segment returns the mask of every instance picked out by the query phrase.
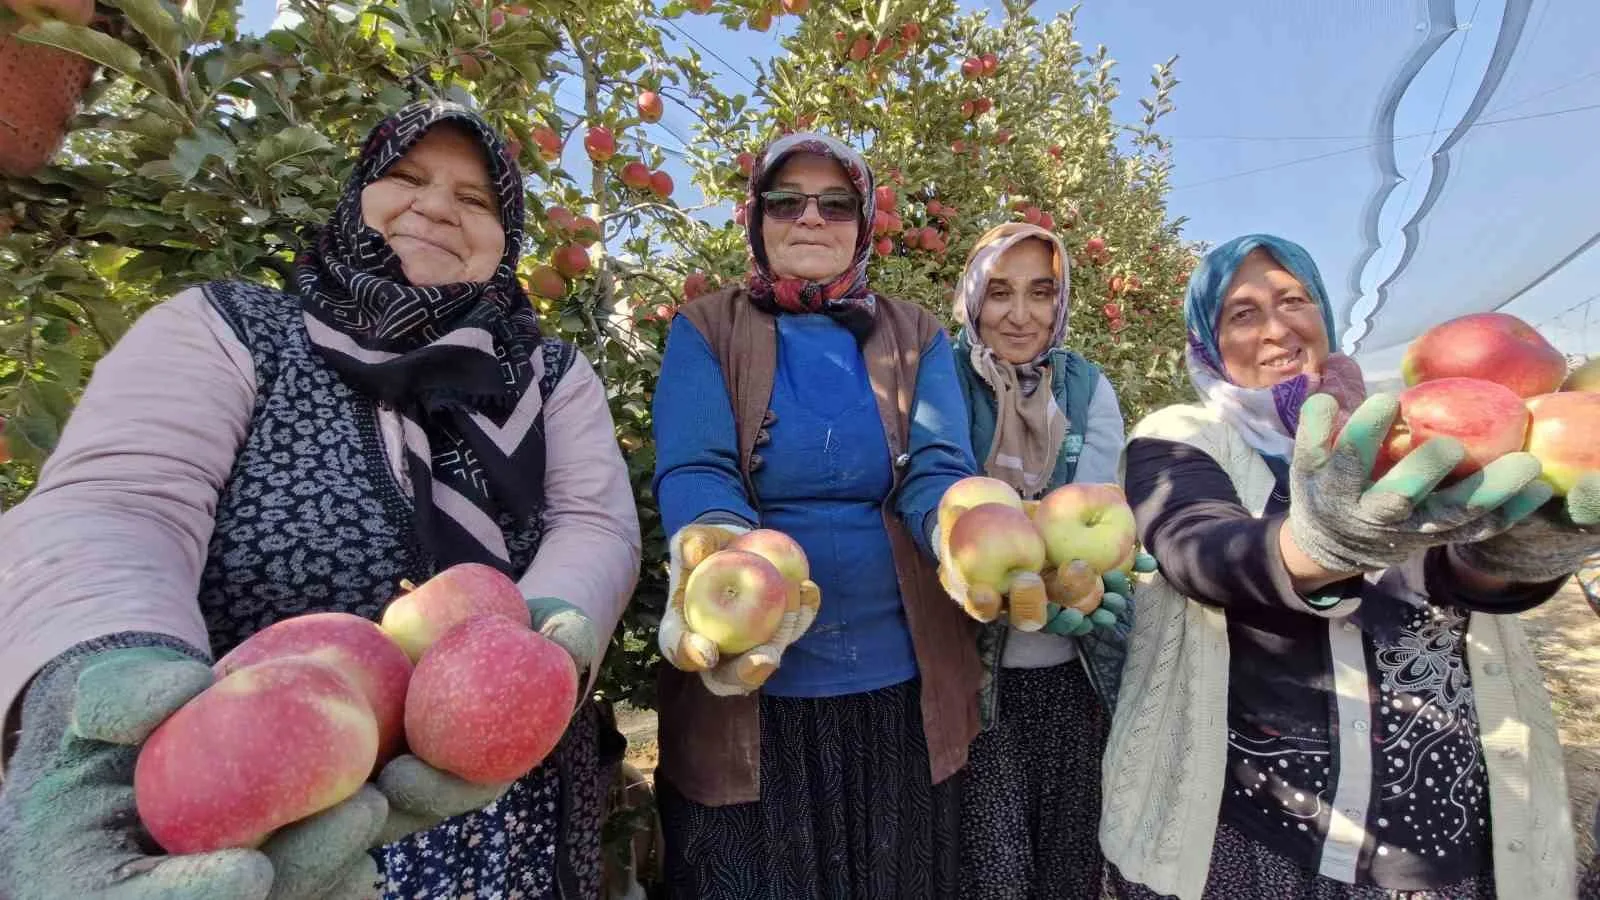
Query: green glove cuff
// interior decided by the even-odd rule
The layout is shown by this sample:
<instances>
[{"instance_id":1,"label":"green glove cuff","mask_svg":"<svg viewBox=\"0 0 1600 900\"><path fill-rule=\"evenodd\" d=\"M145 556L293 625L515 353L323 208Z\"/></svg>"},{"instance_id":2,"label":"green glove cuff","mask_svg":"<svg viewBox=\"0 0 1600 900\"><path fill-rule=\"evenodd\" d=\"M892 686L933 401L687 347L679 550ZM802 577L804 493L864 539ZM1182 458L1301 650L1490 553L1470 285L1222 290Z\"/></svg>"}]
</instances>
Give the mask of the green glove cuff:
<instances>
[{"instance_id":1,"label":"green glove cuff","mask_svg":"<svg viewBox=\"0 0 1600 900\"><path fill-rule=\"evenodd\" d=\"M588 676L600 654L599 640L590 618L576 606L555 597L527 598L533 628L545 637L562 646L572 658L577 669L580 685L579 704L587 697Z\"/></svg>"}]
</instances>

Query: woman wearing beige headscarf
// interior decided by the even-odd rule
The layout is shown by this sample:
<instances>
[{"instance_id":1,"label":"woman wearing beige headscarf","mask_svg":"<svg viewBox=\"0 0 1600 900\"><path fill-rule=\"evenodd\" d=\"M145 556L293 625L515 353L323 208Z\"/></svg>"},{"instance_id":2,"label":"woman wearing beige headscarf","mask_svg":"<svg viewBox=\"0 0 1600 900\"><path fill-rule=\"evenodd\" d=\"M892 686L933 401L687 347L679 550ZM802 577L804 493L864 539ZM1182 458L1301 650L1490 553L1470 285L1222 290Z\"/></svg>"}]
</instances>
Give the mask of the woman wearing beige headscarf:
<instances>
[{"instance_id":1,"label":"woman wearing beige headscarf","mask_svg":"<svg viewBox=\"0 0 1600 900\"><path fill-rule=\"evenodd\" d=\"M1097 837L1100 802L1100 761L1121 668L1128 585L1116 574L1103 608L1089 617L1056 607L1044 628L1030 633L1014 629L1003 620L988 624L979 642L986 673L980 703L984 728L972 745L963 814L963 897L972 898L1086 897L1098 893L1102 864ZM1115 392L1099 368L1061 345L1067 333L1069 257L1058 238L1044 229L1019 223L999 226L980 238L970 256L956 295L956 318L964 324L955 344L956 363L968 405L973 449L986 475L1005 481L1030 501L1069 481L1114 483L1125 431Z\"/></svg>"}]
</instances>

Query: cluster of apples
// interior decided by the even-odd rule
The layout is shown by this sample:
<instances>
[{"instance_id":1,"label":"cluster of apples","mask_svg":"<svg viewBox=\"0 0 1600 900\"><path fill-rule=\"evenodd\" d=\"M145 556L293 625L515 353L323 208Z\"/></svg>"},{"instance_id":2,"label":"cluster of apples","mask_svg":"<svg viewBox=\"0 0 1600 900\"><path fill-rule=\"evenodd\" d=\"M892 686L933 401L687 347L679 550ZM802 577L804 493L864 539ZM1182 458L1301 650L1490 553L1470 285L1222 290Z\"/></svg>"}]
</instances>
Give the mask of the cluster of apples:
<instances>
[{"instance_id":1,"label":"cluster of apples","mask_svg":"<svg viewBox=\"0 0 1600 900\"><path fill-rule=\"evenodd\" d=\"M966 578L964 602L969 613L981 621L992 621L1006 611L1013 626L1026 632L1044 627L1046 601L1087 614L1097 610L1104 594L1101 576L1114 570L1132 574L1136 550L1136 523L1122 488L1115 484L1071 483L1057 488L1035 503L1025 501L1003 480L974 475L953 484L939 501L938 520L945 559Z\"/></svg>"},{"instance_id":2,"label":"cluster of apples","mask_svg":"<svg viewBox=\"0 0 1600 900\"><path fill-rule=\"evenodd\" d=\"M133 779L137 811L149 834L169 853L187 853L260 846L275 830L341 803L406 749L431 765L473 783L496 784L516 780L539 764L561 738L578 696L577 671L566 650L532 630L529 610L517 585L493 567L469 563L451 567L388 603L380 624L349 613L314 613L282 620L247 639L213 665L216 682L175 712L152 733L140 750Z\"/></svg>"},{"instance_id":3,"label":"cluster of apples","mask_svg":"<svg viewBox=\"0 0 1600 900\"><path fill-rule=\"evenodd\" d=\"M771 640L778 629L785 612L804 603L815 605L820 600L815 583L810 581L809 561L800 545L788 535L774 529L758 529L737 536L724 547L707 553L708 547L687 540L682 550L683 564L691 569L683 589L683 616L690 631L714 643L721 655L741 654Z\"/></svg>"},{"instance_id":4,"label":"cluster of apples","mask_svg":"<svg viewBox=\"0 0 1600 900\"><path fill-rule=\"evenodd\" d=\"M1542 479L1563 497L1585 472L1600 471L1600 362L1593 360L1568 376L1566 357L1533 328L1515 316L1501 313L1480 313L1455 318L1429 329L1408 347L1402 362L1402 376L1409 387L1399 394L1400 415L1380 449L1373 474L1376 479L1433 436L1447 436L1459 440L1467 450L1465 458L1449 475L1450 482L1465 478L1504 454L1524 450L1538 458L1543 468Z\"/></svg>"},{"instance_id":5,"label":"cluster of apples","mask_svg":"<svg viewBox=\"0 0 1600 900\"><path fill-rule=\"evenodd\" d=\"M547 209L546 217L553 231L568 241L556 249L550 263L534 267L526 279L525 287L532 296L548 300L560 299L565 296L570 281L577 278L590 269L592 262L586 247L599 241L601 236L600 226L590 217L576 215L562 205Z\"/></svg>"}]
</instances>

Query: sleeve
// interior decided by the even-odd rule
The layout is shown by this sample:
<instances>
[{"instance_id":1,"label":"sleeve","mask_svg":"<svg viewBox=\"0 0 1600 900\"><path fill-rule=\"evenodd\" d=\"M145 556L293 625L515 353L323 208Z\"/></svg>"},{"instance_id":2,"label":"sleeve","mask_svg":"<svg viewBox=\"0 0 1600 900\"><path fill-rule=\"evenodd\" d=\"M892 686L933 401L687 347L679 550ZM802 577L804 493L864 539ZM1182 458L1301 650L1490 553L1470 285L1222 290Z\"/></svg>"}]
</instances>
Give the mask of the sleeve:
<instances>
[{"instance_id":1,"label":"sleeve","mask_svg":"<svg viewBox=\"0 0 1600 900\"><path fill-rule=\"evenodd\" d=\"M613 421L603 385L588 360L579 354L550 395L545 411L546 455L545 494L545 531L537 555L518 584L527 596L554 596L579 608L591 619L602 647L606 646L638 581L641 555L640 525L626 464L617 445ZM591 686L600 669L597 661L591 672Z\"/></svg>"},{"instance_id":2,"label":"sleeve","mask_svg":"<svg viewBox=\"0 0 1600 900\"><path fill-rule=\"evenodd\" d=\"M945 491L956 481L975 474L977 468L971 444L969 419L959 384L952 351L947 336L940 330L923 352L919 363L909 428L907 472L895 501L896 511L923 551L933 558L937 506Z\"/></svg>"},{"instance_id":3,"label":"sleeve","mask_svg":"<svg viewBox=\"0 0 1600 900\"><path fill-rule=\"evenodd\" d=\"M720 366L702 334L681 315L671 325L652 407L653 431L656 444L656 472L653 484L665 534L670 537L684 526L698 522L759 526L759 515L749 502L740 472L734 416Z\"/></svg>"},{"instance_id":4,"label":"sleeve","mask_svg":"<svg viewBox=\"0 0 1600 900\"><path fill-rule=\"evenodd\" d=\"M1162 576L1180 593L1202 603L1227 609L1266 608L1324 616L1348 614L1364 582L1358 577L1327 586L1314 601L1295 590L1279 550L1279 534L1286 522L1284 515L1254 517L1242 505L1229 476L1210 454L1188 443L1138 436L1128 444L1125 463L1125 491L1134 510L1142 544L1157 559Z\"/></svg>"},{"instance_id":5,"label":"sleeve","mask_svg":"<svg viewBox=\"0 0 1600 900\"><path fill-rule=\"evenodd\" d=\"M1084 444L1078 461L1073 481L1100 484L1117 482L1120 461L1125 441L1125 426L1117 396L1111 384L1102 372L1099 377L1086 414L1087 421Z\"/></svg>"},{"instance_id":6,"label":"sleeve","mask_svg":"<svg viewBox=\"0 0 1600 900\"><path fill-rule=\"evenodd\" d=\"M146 632L173 636L209 654L208 635L196 598L218 498L249 428L256 398L255 371L249 353L199 289L192 289L145 313L99 363L30 497L0 518L0 711L8 710L28 680L49 660L81 642L122 632Z\"/></svg>"},{"instance_id":7,"label":"sleeve","mask_svg":"<svg viewBox=\"0 0 1600 900\"><path fill-rule=\"evenodd\" d=\"M1424 587L1424 593L1432 604L1491 614L1517 614L1533 609L1557 595L1570 576L1534 584L1511 584L1504 590L1489 594L1480 592L1466 585L1458 578L1446 547L1435 547L1420 555L1422 574L1418 580Z\"/></svg>"}]
</instances>

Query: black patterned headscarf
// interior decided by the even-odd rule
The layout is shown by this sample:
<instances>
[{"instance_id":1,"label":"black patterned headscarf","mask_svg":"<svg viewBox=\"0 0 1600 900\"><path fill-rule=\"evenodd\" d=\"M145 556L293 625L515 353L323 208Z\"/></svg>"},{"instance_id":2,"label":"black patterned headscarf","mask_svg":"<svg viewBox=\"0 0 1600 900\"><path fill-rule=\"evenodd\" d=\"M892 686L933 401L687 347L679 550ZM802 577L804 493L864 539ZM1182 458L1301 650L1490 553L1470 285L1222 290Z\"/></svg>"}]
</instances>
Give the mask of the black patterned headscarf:
<instances>
[{"instance_id":1,"label":"black patterned headscarf","mask_svg":"<svg viewBox=\"0 0 1600 900\"><path fill-rule=\"evenodd\" d=\"M460 562L482 562L512 573L502 521L508 516L520 521L542 509L545 456L542 409L532 361L541 339L536 317L514 274L523 243L524 204L521 174L498 133L476 113L452 102L422 101L406 106L373 127L332 217L296 262L296 280L309 336L325 360L353 387L398 411L404 422L405 453L421 543L441 568ZM394 252L382 235L363 223L361 195L437 125L448 122L472 136L483 149L505 236L505 252L490 280L419 287L409 283Z\"/></svg>"},{"instance_id":2,"label":"black patterned headscarf","mask_svg":"<svg viewBox=\"0 0 1600 900\"><path fill-rule=\"evenodd\" d=\"M747 201L747 238L754 267L747 284L754 304L768 312L819 313L832 317L863 341L874 323L876 298L868 286L867 272L873 244L871 224L876 210L874 179L869 166L859 154L843 142L824 134L807 132L783 136L767 147L753 170ZM794 155L807 153L831 159L840 166L861 200L857 237L850 266L828 283L815 282L797 278L779 278L772 271L763 239L764 205L761 198L786 161Z\"/></svg>"}]
</instances>

